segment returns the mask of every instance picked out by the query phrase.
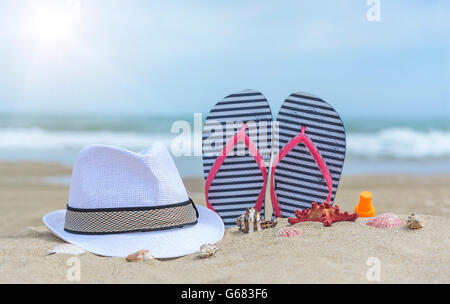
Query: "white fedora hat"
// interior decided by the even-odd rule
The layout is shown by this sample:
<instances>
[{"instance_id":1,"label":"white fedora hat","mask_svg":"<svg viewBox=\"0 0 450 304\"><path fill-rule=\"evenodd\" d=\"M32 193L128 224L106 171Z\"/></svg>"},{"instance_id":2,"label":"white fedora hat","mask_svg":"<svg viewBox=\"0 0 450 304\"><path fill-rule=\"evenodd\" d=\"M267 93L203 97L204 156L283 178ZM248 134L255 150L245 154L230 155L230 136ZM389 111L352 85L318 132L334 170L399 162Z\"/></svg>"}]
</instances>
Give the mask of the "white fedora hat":
<instances>
[{"instance_id":1,"label":"white fedora hat","mask_svg":"<svg viewBox=\"0 0 450 304\"><path fill-rule=\"evenodd\" d=\"M139 153L134 153L123 149L102 145L89 146L80 152L74 165L67 209L52 212L44 216L43 221L52 232L62 239L95 254L104 256L123 257L140 250L147 249L157 258L170 258L182 256L198 251L201 245L207 243L216 243L222 239L224 232L224 224L218 215L205 207L195 205L189 198L181 178L170 154L163 144L155 143L148 149Z\"/></svg>"}]
</instances>

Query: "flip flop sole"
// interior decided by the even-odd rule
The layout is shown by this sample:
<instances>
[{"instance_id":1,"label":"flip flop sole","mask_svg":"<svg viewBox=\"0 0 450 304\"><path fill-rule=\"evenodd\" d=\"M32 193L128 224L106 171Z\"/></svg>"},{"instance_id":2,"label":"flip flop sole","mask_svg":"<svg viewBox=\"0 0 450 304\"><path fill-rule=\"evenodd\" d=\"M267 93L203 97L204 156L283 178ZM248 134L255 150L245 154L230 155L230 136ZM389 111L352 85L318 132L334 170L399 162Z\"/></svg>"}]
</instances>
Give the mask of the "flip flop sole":
<instances>
[{"instance_id":1,"label":"flip flop sole","mask_svg":"<svg viewBox=\"0 0 450 304\"><path fill-rule=\"evenodd\" d=\"M243 122L248 125L246 133L255 144L265 163L269 164L271 156L272 116L270 107L266 99L259 91L246 90L241 92L229 95L215 105L208 115L204 124L202 137L203 145L203 159L204 177L206 181L213 166L225 145L241 129ZM227 156L211 183L208 193L208 199L212 207L222 218L226 227L235 226L235 219L249 208L254 207L264 183L261 170L243 142L238 142L231 153ZM264 202L260 213L264 216Z\"/></svg>"},{"instance_id":2,"label":"flip flop sole","mask_svg":"<svg viewBox=\"0 0 450 304\"><path fill-rule=\"evenodd\" d=\"M277 119L279 127L278 142L278 146L280 150L297 135L299 134L302 126L306 126L306 134L312 141L324 161L332 178L332 194L330 202L334 202L334 198L339 184L345 157L346 148L345 131L343 123L336 111L324 100L307 93L294 93L285 100L279 112ZM275 189L282 217L288 217L293 216L296 209L302 210L311 207L312 202L322 203L328 198L329 189L322 173L308 149L304 144L299 144L284 157L280 161L274 173ZM277 140L274 138L274 145Z\"/></svg>"}]
</instances>

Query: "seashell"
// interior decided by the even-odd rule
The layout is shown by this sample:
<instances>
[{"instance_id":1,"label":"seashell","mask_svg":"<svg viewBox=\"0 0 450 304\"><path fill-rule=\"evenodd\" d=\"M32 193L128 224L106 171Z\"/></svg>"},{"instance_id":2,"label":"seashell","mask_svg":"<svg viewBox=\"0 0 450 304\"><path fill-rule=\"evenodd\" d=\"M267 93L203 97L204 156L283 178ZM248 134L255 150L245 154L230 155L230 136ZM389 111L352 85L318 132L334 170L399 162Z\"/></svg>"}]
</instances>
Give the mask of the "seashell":
<instances>
[{"instance_id":1,"label":"seashell","mask_svg":"<svg viewBox=\"0 0 450 304\"><path fill-rule=\"evenodd\" d=\"M245 222L244 216L245 218L245 214L243 214L241 215L235 219L235 222L238 227L239 231L243 231L245 229L244 220Z\"/></svg>"},{"instance_id":2,"label":"seashell","mask_svg":"<svg viewBox=\"0 0 450 304\"><path fill-rule=\"evenodd\" d=\"M48 250L48 253L51 254L67 254L78 255L82 254L86 252L85 250L77 246L67 243L62 243L64 244L59 244L53 247L52 249Z\"/></svg>"},{"instance_id":3,"label":"seashell","mask_svg":"<svg viewBox=\"0 0 450 304\"><path fill-rule=\"evenodd\" d=\"M408 216L407 220L407 224L408 228L413 229L419 229L423 227L423 222L421 218L413 213L410 213L412 214Z\"/></svg>"},{"instance_id":4,"label":"seashell","mask_svg":"<svg viewBox=\"0 0 450 304\"><path fill-rule=\"evenodd\" d=\"M272 221L266 220L261 221L261 216L259 212L254 208L248 208L246 213L239 216L235 221L236 225L238 226L239 230L245 233L249 233L263 230L263 229L275 227L277 223L276 220Z\"/></svg>"},{"instance_id":5,"label":"seashell","mask_svg":"<svg viewBox=\"0 0 450 304\"><path fill-rule=\"evenodd\" d=\"M401 226L403 224L400 218L396 215L392 213L384 213L369 220L366 224L367 225L372 227L381 228L388 228Z\"/></svg>"},{"instance_id":6,"label":"seashell","mask_svg":"<svg viewBox=\"0 0 450 304\"><path fill-rule=\"evenodd\" d=\"M211 244L205 244L201 246L199 251L198 253L199 257L204 258L210 257L214 255L219 249L215 245Z\"/></svg>"},{"instance_id":7,"label":"seashell","mask_svg":"<svg viewBox=\"0 0 450 304\"><path fill-rule=\"evenodd\" d=\"M277 231L275 235L278 237L293 237L301 235L304 232L301 230L296 228L290 227L284 227Z\"/></svg>"},{"instance_id":8,"label":"seashell","mask_svg":"<svg viewBox=\"0 0 450 304\"><path fill-rule=\"evenodd\" d=\"M127 256L126 259L129 262L139 262L143 261L152 260L154 259L154 256L147 250L141 250L139 251L134 253Z\"/></svg>"},{"instance_id":9,"label":"seashell","mask_svg":"<svg viewBox=\"0 0 450 304\"><path fill-rule=\"evenodd\" d=\"M262 229L273 228L277 225L277 221L276 219L274 220L267 220L261 221L260 225Z\"/></svg>"}]
</instances>

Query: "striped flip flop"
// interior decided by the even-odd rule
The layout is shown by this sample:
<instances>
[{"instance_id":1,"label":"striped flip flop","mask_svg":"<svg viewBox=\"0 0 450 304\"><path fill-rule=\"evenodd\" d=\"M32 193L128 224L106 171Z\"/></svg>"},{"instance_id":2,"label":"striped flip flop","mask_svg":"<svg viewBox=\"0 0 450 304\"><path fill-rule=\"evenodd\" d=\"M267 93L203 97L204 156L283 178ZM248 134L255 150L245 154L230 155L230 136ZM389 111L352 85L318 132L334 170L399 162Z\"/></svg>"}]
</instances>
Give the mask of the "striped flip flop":
<instances>
[{"instance_id":1,"label":"striped flip flop","mask_svg":"<svg viewBox=\"0 0 450 304\"><path fill-rule=\"evenodd\" d=\"M204 176L206 181L205 186L205 195L207 207L219 214L223 220L226 227L235 226L235 219L249 208L254 207L264 216L265 191L268 178L267 168L271 158L272 116L270 107L266 99L260 92L248 90L229 95L215 105L208 115L203 128L202 144Z\"/></svg>"},{"instance_id":2,"label":"striped flip flop","mask_svg":"<svg viewBox=\"0 0 450 304\"><path fill-rule=\"evenodd\" d=\"M294 93L285 100L277 116L278 130L274 134L274 159L271 174L271 197L273 209L273 214L277 217L287 217L294 216L294 211L310 208L313 202L321 203L326 202L333 203L340 179L344 162L346 148L345 131L343 123L336 111L324 100L307 93Z\"/></svg>"}]
</instances>

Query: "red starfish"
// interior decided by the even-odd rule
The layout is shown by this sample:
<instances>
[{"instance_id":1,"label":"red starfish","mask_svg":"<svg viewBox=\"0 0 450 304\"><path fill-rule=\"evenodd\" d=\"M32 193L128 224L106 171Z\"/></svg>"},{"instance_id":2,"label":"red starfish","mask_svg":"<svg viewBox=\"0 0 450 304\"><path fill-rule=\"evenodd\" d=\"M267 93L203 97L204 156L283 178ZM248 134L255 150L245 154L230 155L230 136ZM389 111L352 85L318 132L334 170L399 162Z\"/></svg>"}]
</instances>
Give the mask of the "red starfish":
<instances>
[{"instance_id":1,"label":"red starfish","mask_svg":"<svg viewBox=\"0 0 450 304\"><path fill-rule=\"evenodd\" d=\"M347 212L341 213L338 205L333 207L327 201L319 206L316 202L313 202L311 209L301 210L303 211L297 210L295 212L295 217L288 218L288 222L291 224L310 221L317 222L322 222L326 227L331 226L332 223L342 221L355 221L358 217L358 213L350 214Z\"/></svg>"}]
</instances>

